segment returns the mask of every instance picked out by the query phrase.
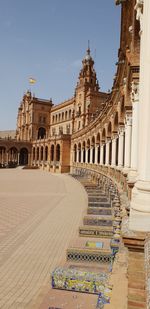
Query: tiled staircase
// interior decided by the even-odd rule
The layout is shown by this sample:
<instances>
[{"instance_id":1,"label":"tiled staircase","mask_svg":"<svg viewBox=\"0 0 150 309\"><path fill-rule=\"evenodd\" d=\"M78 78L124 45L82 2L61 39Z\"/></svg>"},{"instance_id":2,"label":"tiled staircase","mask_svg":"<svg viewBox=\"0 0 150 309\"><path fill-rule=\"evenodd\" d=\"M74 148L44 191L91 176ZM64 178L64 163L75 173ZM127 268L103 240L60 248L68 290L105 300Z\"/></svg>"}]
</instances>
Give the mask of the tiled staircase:
<instances>
[{"instance_id":1,"label":"tiled staircase","mask_svg":"<svg viewBox=\"0 0 150 309\"><path fill-rule=\"evenodd\" d=\"M57 270L53 272L53 287L63 289L84 292L97 294L99 295L98 299L97 308L103 308L104 304L109 302L111 288L108 279L111 271L114 258L117 251L118 251L119 245L121 222L119 211L120 209L120 203L117 190L110 185L110 188L106 187L107 190L95 184L85 177L78 176L74 175L74 178L81 182L87 192L88 198L88 203L87 212L83 218L83 223L79 228L79 236L75 241L71 243L67 250L67 254L66 258L67 262L64 269ZM91 278L96 275L103 274L106 282L102 284L102 289L92 288L93 284L92 278L91 280L91 284L89 288L84 279L80 280L77 276L82 277L83 271ZM67 272L69 277L73 269L74 273L74 281L80 282L74 286L71 278L68 285ZM61 288L56 282L55 277L63 278L64 281ZM86 290L82 287L87 285ZM101 282L98 283L101 287Z\"/></svg>"}]
</instances>

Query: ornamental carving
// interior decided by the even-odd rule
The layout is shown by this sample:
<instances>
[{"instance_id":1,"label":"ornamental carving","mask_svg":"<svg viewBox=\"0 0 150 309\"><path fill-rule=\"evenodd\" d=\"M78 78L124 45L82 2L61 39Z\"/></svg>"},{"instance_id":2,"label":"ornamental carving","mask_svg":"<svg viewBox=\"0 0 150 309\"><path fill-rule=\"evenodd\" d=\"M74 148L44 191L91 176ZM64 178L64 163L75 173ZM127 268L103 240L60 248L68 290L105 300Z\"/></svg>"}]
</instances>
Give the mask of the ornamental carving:
<instances>
[{"instance_id":1,"label":"ornamental carving","mask_svg":"<svg viewBox=\"0 0 150 309\"><path fill-rule=\"evenodd\" d=\"M127 126L131 126L132 124L132 114L127 113L125 119L125 123Z\"/></svg>"},{"instance_id":2,"label":"ornamental carving","mask_svg":"<svg viewBox=\"0 0 150 309\"><path fill-rule=\"evenodd\" d=\"M131 100L132 102L136 102L139 101L139 82L132 81L131 86Z\"/></svg>"},{"instance_id":3,"label":"ornamental carving","mask_svg":"<svg viewBox=\"0 0 150 309\"><path fill-rule=\"evenodd\" d=\"M136 0L135 11L136 9L136 19L139 20L140 24L140 35L143 29L143 6L144 0Z\"/></svg>"}]
</instances>

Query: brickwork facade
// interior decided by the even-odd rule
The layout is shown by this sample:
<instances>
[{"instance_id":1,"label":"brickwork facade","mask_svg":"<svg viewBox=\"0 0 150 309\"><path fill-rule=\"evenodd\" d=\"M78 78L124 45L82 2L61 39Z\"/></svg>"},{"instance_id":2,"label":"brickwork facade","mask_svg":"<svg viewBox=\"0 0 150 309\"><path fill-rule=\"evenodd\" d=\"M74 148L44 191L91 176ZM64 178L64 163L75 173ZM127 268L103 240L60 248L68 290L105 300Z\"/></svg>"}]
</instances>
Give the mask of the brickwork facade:
<instances>
[{"instance_id":1,"label":"brickwork facade","mask_svg":"<svg viewBox=\"0 0 150 309\"><path fill-rule=\"evenodd\" d=\"M19 160L20 152L16 151L15 161L18 163L25 162L34 166L40 166L51 171L66 172L77 166L86 167L91 167L98 168L102 166L113 170L117 168L123 176L128 176L128 188L129 194L134 182L127 173L127 169L133 168L136 169L136 163L135 152L137 146L135 142L134 136L137 130L135 123L136 110L138 105L139 65L140 37L139 33L140 29L139 21L136 19L135 0L130 1L116 1L116 5L122 3L120 47L118 53L117 70L114 79L112 90L109 94L99 91L99 85L94 68L94 63L89 48L88 48L82 64L74 94L72 98L57 105L53 104L52 100L47 100L36 98L28 90L23 97L18 110L16 136L16 140L13 140L14 146L21 142L30 143L30 160ZM5 147L3 138L0 142L1 165L7 163L8 156L3 155L9 151ZM27 154L28 149L24 146Z\"/></svg>"}]
</instances>

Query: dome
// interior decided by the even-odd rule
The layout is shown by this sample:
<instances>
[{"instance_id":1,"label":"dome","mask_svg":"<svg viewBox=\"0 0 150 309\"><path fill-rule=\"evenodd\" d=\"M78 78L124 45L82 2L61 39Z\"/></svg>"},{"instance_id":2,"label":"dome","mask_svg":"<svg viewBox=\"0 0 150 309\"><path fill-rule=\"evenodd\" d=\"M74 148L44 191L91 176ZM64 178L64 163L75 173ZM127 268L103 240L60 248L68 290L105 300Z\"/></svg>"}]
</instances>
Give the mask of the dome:
<instances>
[{"instance_id":1,"label":"dome","mask_svg":"<svg viewBox=\"0 0 150 309\"><path fill-rule=\"evenodd\" d=\"M87 51L87 53L84 59L87 61L91 60L92 58L90 54L90 48L88 48Z\"/></svg>"}]
</instances>

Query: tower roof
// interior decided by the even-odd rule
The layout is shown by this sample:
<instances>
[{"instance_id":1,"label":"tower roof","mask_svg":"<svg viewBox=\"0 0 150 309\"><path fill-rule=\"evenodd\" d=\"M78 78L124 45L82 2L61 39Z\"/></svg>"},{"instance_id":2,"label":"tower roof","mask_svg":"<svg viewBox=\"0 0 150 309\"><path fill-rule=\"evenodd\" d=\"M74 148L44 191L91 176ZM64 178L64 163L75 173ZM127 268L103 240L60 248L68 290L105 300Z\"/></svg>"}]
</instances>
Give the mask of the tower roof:
<instances>
[{"instance_id":1,"label":"tower roof","mask_svg":"<svg viewBox=\"0 0 150 309\"><path fill-rule=\"evenodd\" d=\"M86 85L87 88L90 88L94 90L94 91L98 91L99 89L98 81L97 80L96 73L94 69L94 61L91 55L89 45L87 51L86 49L86 54L82 61L82 67L80 71L78 80L77 87L80 86Z\"/></svg>"},{"instance_id":2,"label":"tower roof","mask_svg":"<svg viewBox=\"0 0 150 309\"><path fill-rule=\"evenodd\" d=\"M93 66L94 65L94 61L91 55L90 47L88 45L87 51L86 49L86 54L82 61L83 65L89 64L89 65Z\"/></svg>"},{"instance_id":3,"label":"tower roof","mask_svg":"<svg viewBox=\"0 0 150 309\"><path fill-rule=\"evenodd\" d=\"M86 55L84 59L88 61L88 60L92 60L92 58L90 54L90 49L89 46L86 52Z\"/></svg>"}]
</instances>

